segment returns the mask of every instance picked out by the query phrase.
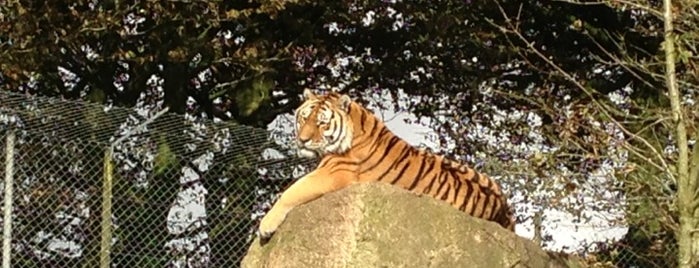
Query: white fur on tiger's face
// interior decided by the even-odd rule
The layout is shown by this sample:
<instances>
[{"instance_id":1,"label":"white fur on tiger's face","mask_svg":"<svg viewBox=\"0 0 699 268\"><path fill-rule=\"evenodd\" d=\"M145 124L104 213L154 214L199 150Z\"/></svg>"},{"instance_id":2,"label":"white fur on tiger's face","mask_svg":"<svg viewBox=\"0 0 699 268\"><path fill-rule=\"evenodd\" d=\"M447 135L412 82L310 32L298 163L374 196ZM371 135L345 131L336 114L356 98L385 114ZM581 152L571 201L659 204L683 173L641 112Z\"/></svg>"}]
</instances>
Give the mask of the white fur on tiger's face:
<instances>
[{"instance_id":1,"label":"white fur on tiger's face","mask_svg":"<svg viewBox=\"0 0 699 268\"><path fill-rule=\"evenodd\" d=\"M319 98L309 90L307 89L303 93L304 101L295 112L296 124L296 142L298 149L297 153L300 157L315 158L319 158L329 154L340 154L345 152L351 148L353 135L352 131L353 127L352 121L347 113L350 107L351 99L346 95L332 94Z\"/></svg>"}]
</instances>

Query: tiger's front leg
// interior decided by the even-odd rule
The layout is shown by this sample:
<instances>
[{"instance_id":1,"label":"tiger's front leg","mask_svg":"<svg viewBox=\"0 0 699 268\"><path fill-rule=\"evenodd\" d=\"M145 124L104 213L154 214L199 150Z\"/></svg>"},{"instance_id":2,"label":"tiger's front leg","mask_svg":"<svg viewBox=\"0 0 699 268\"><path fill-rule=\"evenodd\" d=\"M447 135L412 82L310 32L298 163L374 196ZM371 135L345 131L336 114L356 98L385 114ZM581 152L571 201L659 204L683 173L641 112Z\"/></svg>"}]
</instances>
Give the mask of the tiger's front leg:
<instances>
[{"instance_id":1,"label":"tiger's front leg","mask_svg":"<svg viewBox=\"0 0 699 268\"><path fill-rule=\"evenodd\" d=\"M262 219L258 229L258 235L262 241L269 239L284 220L289 211L297 206L311 201L318 198L323 195L340 189L349 185L354 181L351 174L340 174L336 173L331 176L327 173L316 170L303 177L290 186Z\"/></svg>"}]
</instances>

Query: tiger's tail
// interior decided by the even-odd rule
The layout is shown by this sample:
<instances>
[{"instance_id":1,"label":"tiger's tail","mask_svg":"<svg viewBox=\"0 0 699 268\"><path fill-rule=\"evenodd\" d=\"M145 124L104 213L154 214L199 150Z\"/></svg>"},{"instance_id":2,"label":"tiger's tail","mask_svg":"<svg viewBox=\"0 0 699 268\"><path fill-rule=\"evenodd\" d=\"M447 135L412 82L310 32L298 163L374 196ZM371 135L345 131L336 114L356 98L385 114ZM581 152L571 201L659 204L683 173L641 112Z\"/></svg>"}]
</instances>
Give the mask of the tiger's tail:
<instances>
[{"instance_id":1,"label":"tiger's tail","mask_svg":"<svg viewBox=\"0 0 699 268\"><path fill-rule=\"evenodd\" d=\"M500 211L495 220L502 226L507 229L513 232L515 231L516 220L515 217L513 209L511 206L507 205L507 203L503 203L506 207L500 210Z\"/></svg>"}]
</instances>

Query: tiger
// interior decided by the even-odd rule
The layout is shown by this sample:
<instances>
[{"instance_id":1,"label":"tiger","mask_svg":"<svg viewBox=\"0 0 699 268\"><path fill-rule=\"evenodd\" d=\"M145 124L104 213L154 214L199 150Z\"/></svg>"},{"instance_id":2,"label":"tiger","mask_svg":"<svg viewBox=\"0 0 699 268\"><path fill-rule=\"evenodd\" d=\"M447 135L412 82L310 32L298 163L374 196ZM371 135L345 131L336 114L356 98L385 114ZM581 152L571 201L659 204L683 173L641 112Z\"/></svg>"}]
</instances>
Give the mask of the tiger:
<instances>
[{"instance_id":1,"label":"tiger","mask_svg":"<svg viewBox=\"0 0 699 268\"><path fill-rule=\"evenodd\" d=\"M414 147L391 132L379 118L345 94L334 92L316 95L309 89L304 89L302 96L302 102L295 112L295 141L298 147L297 154L301 157L321 159L316 168L296 181L285 190L259 223L257 234L263 240L269 239L284 220L288 212L298 206L355 183L373 182L378 181L401 187L420 195L425 195L444 201L459 210L473 216L497 223L504 228L514 232L515 225L514 214L498 184L491 178L455 161L427 150Z\"/></svg>"}]
</instances>

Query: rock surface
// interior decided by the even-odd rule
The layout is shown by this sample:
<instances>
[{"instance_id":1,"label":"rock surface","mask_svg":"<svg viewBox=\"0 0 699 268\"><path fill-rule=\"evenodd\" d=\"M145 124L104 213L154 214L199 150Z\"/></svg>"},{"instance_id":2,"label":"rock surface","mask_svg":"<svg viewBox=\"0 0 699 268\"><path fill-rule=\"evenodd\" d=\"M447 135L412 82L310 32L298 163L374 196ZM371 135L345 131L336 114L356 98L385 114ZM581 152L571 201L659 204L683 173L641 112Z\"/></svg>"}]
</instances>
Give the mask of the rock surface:
<instances>
[{"instance_id":1,"label":"rock surface","mask_svg":"<svg viewBox=\"0 0 699 268\"><path fill-rule=\"evenodd\" d=\"M255 239L242 263L244 268L271 267L358 267L488 267L580 267L552 257L532 242L505 229L496 224L469 216L440 201L424 196L419 196L398 188L380 183L358 184L325 196L291 211L287 219L267 243L261 245L259 239Z\"/></svg>"}]
</instances>

